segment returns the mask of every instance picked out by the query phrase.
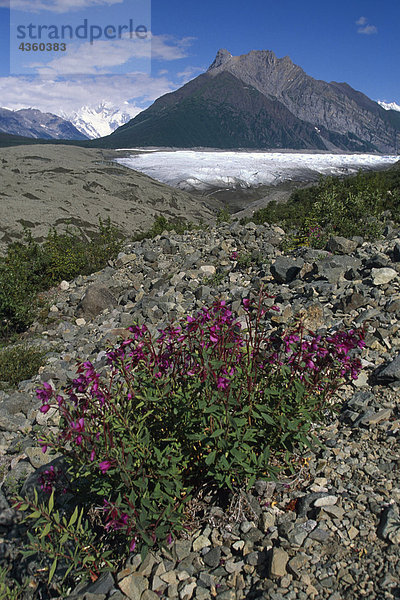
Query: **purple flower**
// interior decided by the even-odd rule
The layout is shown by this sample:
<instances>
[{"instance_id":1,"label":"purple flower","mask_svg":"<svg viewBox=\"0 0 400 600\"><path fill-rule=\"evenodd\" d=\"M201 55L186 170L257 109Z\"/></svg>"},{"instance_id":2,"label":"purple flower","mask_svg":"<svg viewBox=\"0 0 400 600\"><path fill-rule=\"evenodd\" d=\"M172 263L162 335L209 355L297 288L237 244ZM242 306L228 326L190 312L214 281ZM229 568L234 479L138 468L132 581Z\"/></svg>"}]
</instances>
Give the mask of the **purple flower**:
<instances>
[{"instance_id":1,"label":"purple flower","mask_svg":"<svg viewBox=\"0 0 400 600\"><path fill-rule=\"evenodd\" d=\"M111 468L111 464L110 461L101 461L103 462L99 463L99 469L101 470L102 474L104 474Z\"/></svg>"},{"instance_id":2,"label":"purple flower","mask_svg":"<svg viewBox=\"0 0 400 600\"><path fill-rule=\"evenodd\" d=\"M48 404L43 404L40 408L40 412L44 413L45 415L50 409L50 405Z\"/></svg>"},{"instance_id":3,"label":"purple flower","mask_svg":"<svg viewBox=\"0 0 400 600\"><path fill-rule=\"evenodd\" d=\"M136 541L137 540L133 539L130 544L129 549L130 552L133 552L136 546Z\"/></svg>"},{"instance_id":4,"label":"purple flower","mask_svg":"<svg viewBox=\"0 0 400 600\"><path fill-rule=\"evenodd\" d=\"M246 298L244 300L243 298L242 304L243 302L243 306L246 311L249 310L250 306L250 299Z\"/></svg>"},{"instance_id":5,"label":"purple flower","mask_svg":"<svg viewBox=\"0 0 400 600\"><path fill-rule=\"evenodd\" d=\"M229 380L223 377L218 377L217 382L217 388L219 389L226 390L229 386Z\"/></svg>"}]
</instances>

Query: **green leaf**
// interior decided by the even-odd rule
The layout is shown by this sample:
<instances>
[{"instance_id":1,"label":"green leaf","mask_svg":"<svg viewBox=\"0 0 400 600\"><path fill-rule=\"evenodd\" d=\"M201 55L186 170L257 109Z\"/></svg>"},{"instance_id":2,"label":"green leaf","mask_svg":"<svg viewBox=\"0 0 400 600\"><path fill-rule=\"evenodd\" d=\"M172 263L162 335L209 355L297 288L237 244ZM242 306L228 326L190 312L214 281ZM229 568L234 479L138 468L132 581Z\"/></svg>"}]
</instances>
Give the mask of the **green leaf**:
<instances>
[{"instance_id":1,"label":"green leaf","mask_svg":"<svg viewBox=\"0 0 400 600\"><path fill-rule=\"evenodd\" d=\"M42 513L39 511L35 511L29 515L28 514L28 518L32 518L33 519L38 518L40 517Z\"/></svg>"},{"instance_id":2,"label":"green leaf","mask_svg":"<svg viewBox=\"0 0 400 600\"><path fill-rule=\"evenodd\" d=\"M48 506L49 514L50 515L54 507L54 488L53 490L50 497Z\"/></svg>"},{"instance_id":3,"label":"green leaf","mask_svg":"<svg viewBox=\"0 0 400 600\"><path fill-rule=\"evenodd\" d=\"M60 546L63 546L69 537L69 532L65 532L61 538L59 544L60 542Z\"/></svg>"},{"instance_id":4,"label":"green leaf","mask_svg":"<svg viewBox=\"0 0 400 600\"><path fill-rule=\"evenodd\" d=\"M51 529L51 522L47 523L43 531L39 537L39 539L43 539L44 537L48 535Z\"/></svg>"},{"instance_id":5,"label":"green leaf","mask_svg":"<svg viewBox=\"0 0 400 600\"><path fill-rule=\"evenodd\" d=\"M72 514L68 524L68 527L71 527L76 521L78 517L78 506L76 506L74 511L73 514Z\"/></svg>"},{"instance_id":6,"label":"green leaf","mask_svg":"<svg viewBox=\"0 0 400 600\"><path fill-rule=\"evenodd\" d=\"M216 450L213 450L212 452L208 454L205 460L205 463L209 466L215 462L216 454Z\"/></svg>"},{"instance_id":7,"label":"green leaf","mask_svg":"<svg viewBox=\"0 0 400 600\"><path fill-rule=\"evenodd\" d=\"M50 583L54 575L57 565L58 557L54 558L52 565L50 569L48 581L48 583Z\"/></svg>"}]
</instances>

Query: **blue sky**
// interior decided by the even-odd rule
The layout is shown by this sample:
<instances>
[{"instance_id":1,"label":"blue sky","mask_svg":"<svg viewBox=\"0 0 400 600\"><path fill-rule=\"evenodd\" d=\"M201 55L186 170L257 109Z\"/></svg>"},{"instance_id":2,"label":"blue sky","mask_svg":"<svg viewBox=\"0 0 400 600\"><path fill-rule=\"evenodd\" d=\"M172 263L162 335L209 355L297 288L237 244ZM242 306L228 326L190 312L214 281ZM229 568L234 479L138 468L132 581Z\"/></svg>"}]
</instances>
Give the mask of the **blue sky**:
<instances>
[{"instance_id":1,"label":"blue sky","mask_svg":"<svg viewBox=\"0 0 400 600\"><path fill-rule=\"evenodd\" d=\"M400 103L400 45L398 39L400 16L400 0L387 0L381 5L375 0L338 0L334 3L317 0L284 0L280 2L265 0L226 0L194 2L190 0L53 0L0 0L0 105L15 109L30 106L58 114L75 110L84 104L96 104L102 100L125 107L132 116L163 94L177 88L206 69L212 61L219 48L227 48L234 56L261 49L272 50L279 58L288 55L312 77L329 81L345 81L371 98ZM127 34L120 39L98 39L91 44L87 39L65 40L67 47L64 52L20 52L15 28L10 33L9 2L12 6L12 25L34 23L78 26L85 20L98 27L125 25L131 19L135 26L145 20L149 31L148 39L127 39ZM12 49L10 70L10 44Z\"/></svg>"}]
</instances>

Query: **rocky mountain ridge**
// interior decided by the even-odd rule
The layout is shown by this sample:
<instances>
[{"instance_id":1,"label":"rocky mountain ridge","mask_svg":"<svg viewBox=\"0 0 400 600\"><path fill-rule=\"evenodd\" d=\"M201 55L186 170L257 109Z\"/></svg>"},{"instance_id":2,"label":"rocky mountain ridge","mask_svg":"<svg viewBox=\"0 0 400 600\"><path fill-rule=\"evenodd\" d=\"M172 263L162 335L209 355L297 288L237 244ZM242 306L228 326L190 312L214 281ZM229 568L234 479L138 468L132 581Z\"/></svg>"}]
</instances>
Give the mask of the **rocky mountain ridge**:
<instances>
[{"instance_id":1,"label":"rocky mountain ridge","mask_svg":"<svg viewBox=\"0 0 400 600\"><path fill-rule=\"evenodd\" d=\"M39 110L31 108L17 110L15 111L3 108L0 108L0 132L20 136L39 139L59 139L82 140L87 140L89 137L77 129L71 122L51 113L44 113Z\"/></svg>"},{"instance_id":2,"label":"rocky mountain ridge","mask_svg":"<svg viewBox=\"0 0 400 600\"><path fill-rule=\"evenodd\" d=\"M208 70L174 92L164 95L148 108L106 138L94 142L97 147L171 146L176 147L255 148L309 148L348 151L393 153L397 147L397 137L400 132L400 115L394 110L387 111L378 104L345 83L318 81L308 75L288 57L278 58L271 50L255 51L239 56L233 56L225 49L219 50L215 59Z\"/></svg>"},{"instance_id":3,"label":"rocky mountain ridge","mask_svg":"<svg viewBox=\"0 0 400 600\"><path fill-rule=\"evenodd\" d=\"M366 347L361 355L363 370L358 380L341 389L342 410L316 432L324 445L306 453L306 460L293 476L276 482L258 481L249 494L239 493L222 506L214 496L199 498L198 513L194 509L195 529L191 534L173 541L168 551L150 553L144 561L134 554L118 577L107 575L93 584L81 584L67 596L74 600L155 600L160 597L184 600L240 600L245 599L298 600L360 600L361 596L373 600L393 600L399 596L398 571L400 564L400 490L398 441L400 432L400 335L400 231L388 224L384 239L369 244L360 239L331 238L325 250L315 250L305 247L288 256L279 249L285 232L278 226L233 223L180 235L165 232L154 239L127 244L117 258L102 271L61 284L50 296L49 320L45 325L35 324L31 330L27 343L40 344L47 352L46 363L37 377L21 383L16 392L0 392L0 447L4 469L0 505L0 529L3 539L1 565L13 560L24 530L8 503L13 489L31 490L49 460L35 444L34 428L57 427L57 415L41 413L34 389L44 381L57 388L75 376L75 359L90 359L98 370L106 368L105 345L116 342L132 322L146 323L154 334L170 320L196 311L216 298L227 299L238 316L243 316L242 300L259 291L260 285L276 297L270 301L281 309L271 317L271 331L301 313L307 327L322 334L344 328L366 325ZM44 587L33 575L36 564L31 562L32 588L43 594ZM26 563L18 563L19 573L27 569Z\"/></svg>"}]
</instances>

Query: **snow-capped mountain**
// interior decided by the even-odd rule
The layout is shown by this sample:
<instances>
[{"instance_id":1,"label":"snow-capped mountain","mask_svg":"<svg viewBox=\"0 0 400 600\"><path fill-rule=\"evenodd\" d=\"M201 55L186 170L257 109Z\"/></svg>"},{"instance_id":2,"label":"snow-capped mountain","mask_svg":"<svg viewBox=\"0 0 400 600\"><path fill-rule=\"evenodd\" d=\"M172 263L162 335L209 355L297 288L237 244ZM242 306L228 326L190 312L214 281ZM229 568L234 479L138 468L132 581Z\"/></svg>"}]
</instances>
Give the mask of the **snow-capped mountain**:
<instances>
[{"instance_id":1,"label":"snow-capped mountain","mask_svg":"<svg viewBox=\"0 0 400 600\"><path fill-rule=\"evenodd\" d=\"M26 108L18 110L14 110L5 108L0 108L0 132L32 138L49 139L61 139L82 140L87 139L87 136L75 127L69 121L51 113L45 113L39 110L31 108Z\"/></svg>"},{"instance_id":2,"label":"snow-capped mountain","mask_svg":"<svg viewBox=\"0 0 400 600\"><path fill-rule=\"evenodd\" d=\"M383 101L379 101L380 100L377 101L380 106L386 110L395 110L400 112L400 105L394 102L388 103Z\"/></svg>"},{"instance_id":3,"label":"snow-capped mountain","mask_svg":"<svg viewBox=\"0 0 400 600\"><path fill-rule=\"evenodd\" d=\"M108 102L103 102L94 107L87 105L82 107L73 113L60 112L60 116L69 121L81 132L91 139L107 136L138 114L139 110L130 106L128 102L125 102L122 108L114 105Z\"/></svg>"}]
</instances>

